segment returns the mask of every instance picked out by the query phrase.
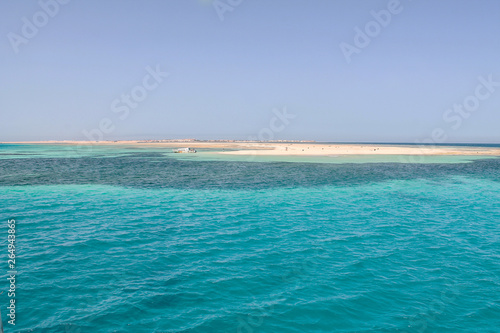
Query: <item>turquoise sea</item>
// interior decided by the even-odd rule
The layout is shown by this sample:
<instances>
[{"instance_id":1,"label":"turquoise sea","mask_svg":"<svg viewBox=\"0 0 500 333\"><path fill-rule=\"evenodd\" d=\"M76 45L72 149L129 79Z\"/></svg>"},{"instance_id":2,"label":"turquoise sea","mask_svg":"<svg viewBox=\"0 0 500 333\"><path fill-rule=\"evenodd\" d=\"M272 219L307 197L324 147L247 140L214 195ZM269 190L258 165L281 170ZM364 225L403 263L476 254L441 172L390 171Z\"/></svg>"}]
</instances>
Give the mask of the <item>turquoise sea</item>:
<instances>
[{"instance_id":1,"label":"turquoise sea","mask_svg":"<svg viewBox=\"0 0 500 333\"><path fill-rule=\"evenodd\" d=\"M128 147L96 147L77 150L63 145L5 145L0 145L0 215L4 223L0 249L3 262L0 307L5 332L154 332L158 333L217 332L500 332L500 158L460 157L426 157L415 162L406 156L257 159L221 156L209 151L179 156L168 149ZM16 326L8 325L7 220L16 219Z\"/></svg>"}]
</instances>

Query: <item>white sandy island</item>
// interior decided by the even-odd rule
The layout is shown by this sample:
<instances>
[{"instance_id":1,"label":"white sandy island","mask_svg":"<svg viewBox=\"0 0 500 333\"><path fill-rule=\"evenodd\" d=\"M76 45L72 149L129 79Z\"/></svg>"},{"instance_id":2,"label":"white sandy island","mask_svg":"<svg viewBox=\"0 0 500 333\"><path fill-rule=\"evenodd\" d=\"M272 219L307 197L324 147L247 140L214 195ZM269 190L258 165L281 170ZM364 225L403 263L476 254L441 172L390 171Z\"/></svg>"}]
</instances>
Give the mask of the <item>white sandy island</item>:
<instances>
[{"instance_id":1,"label":"white sandy island","mask_svg":"<svg viewBox=\"0 0 500 333\"><path fill-rule=\"evenodd\" d=\"M258 142L236 141L196 141L190 140L168 141L146 141L130 140L128 141L101 141L97 142L85 141L40 141L18 142L3 142L7 143L42 144L87 145L122 145L144 147L158 147L175 148L188 147L200 149L214 149L219 150L218 154L237 155L280 156L326 156L349 155L453 155L500 156L500 147L470 146L422 146L390 144L355 144L307 142Z\"/></svg>"}]
</instances>

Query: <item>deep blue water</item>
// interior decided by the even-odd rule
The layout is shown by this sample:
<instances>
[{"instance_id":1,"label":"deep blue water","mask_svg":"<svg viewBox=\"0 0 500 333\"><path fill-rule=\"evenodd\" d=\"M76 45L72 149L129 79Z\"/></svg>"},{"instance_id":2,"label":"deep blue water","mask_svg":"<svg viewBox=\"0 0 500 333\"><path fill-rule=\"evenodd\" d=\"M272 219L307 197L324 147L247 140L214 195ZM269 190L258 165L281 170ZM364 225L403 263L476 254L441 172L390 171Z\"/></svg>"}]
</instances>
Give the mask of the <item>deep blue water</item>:
<instances>
[{"instance_id":1,"label":"deep blue water","mask_svg":"<svg viewBox=\"0 0 500 333\"><path fill-rule=\"evenodd\" d=\"M9 147L9 154L24 154L44 150L40 155L10 155L0 159L0 212L5 223L1 246L4 260L0 301L5 332L377 332L500 332L500 159L475 160L469 163L406 164L402 163L293 163L179 160L153 151L115 151L78 158L61 154L57 147L34 147ZM15 217L17 237L16 326L7 325L7 221Z\"/></svg>"}]
</instances>

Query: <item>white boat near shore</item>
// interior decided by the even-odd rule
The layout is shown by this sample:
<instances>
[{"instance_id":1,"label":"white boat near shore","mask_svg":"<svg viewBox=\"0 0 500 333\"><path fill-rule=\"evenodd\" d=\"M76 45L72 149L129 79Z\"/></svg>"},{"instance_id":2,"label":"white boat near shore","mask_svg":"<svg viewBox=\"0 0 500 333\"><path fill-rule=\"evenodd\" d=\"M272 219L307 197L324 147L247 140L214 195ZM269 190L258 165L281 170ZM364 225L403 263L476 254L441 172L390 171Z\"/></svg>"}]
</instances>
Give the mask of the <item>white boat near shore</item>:
<instances>
[{"instance_id":1,"label":"white boat near shore","mask_svg":"<svg viewBox=\"0 0 500 333\"><path fill-rule=\"evenodd\" d=\"M196 153L197 151L193 148L179 148L177 149L173 149L173 152L176 153Z\"/></svg>"}]
</instances>

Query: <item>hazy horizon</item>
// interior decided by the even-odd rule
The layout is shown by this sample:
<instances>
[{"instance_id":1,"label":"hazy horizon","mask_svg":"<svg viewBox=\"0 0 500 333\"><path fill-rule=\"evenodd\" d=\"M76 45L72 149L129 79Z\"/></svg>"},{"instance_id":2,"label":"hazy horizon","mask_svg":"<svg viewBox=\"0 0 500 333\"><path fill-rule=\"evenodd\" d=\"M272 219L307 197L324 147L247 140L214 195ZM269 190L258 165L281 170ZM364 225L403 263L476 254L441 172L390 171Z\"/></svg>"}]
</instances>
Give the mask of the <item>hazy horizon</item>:
<instances>
[{"instance_id":1,"label":"hazy horizon","mask_svg":"<svg viewBox=\"0 0 500 333\"><path fill-rule=\"evenodd\" d=\"M312 142L320 144L347 144L364 145L362 144L371 145L403 145L442 146L465 145L469 146L474 145L483 146L481 145L496 146L500 146L500 142L450 142L436 143L393 141L323 141L303 139L286 139L264 140L232 139L210 139L188 138L149 138L137 139L133 138L131 139L122 139L112 140L114 139L99 141L99 143L113 142L144 141L164 141L179 142L191 140L198 142L226 141L245 142L261 142L265 143L267 142L271 143L276 142L292 142L303 143ZM53 142L57 143L70 142L84 142L93 143L97 141L83 140L26 140L22 141L0 141L0 144L9 144L38 143Z\"/></svg>"}]
</instances>

